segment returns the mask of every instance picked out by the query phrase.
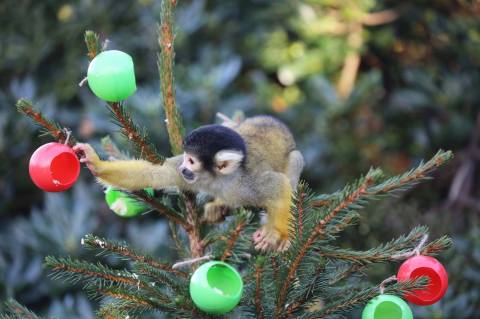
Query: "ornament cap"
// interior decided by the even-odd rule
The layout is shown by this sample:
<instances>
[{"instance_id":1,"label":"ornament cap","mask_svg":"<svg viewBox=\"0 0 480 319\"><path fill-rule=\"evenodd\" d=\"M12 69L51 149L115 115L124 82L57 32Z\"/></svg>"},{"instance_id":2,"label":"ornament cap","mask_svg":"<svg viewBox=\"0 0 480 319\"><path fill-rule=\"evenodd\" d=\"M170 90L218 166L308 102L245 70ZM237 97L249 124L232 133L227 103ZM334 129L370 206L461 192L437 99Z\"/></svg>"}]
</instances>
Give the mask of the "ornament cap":
<instances>
[{"instance_id":1,"label":"ornament cap","mask_svg":"<svg viewBox=\"0 0 480 319\"><path fill-rule=\"evenodd\" d=\"M396 296L387 294L383 294L374 298L367 304L362 313L362 319L413 319L413 315L410 308L406 302L400 298Z\"/></svg>"},{"instance_id":2,"label":"ornament cap","mask_svg":"<svg viewBox=\"0 0 480 319\"><path fill-rule=\"evenodd\" d=\"M218 261L210 261L200 266L193 274L190 281L190 294L195 305L200 309L208 313L215 314L223 314L232 310L239 302L241 298L243 290L243 282L241 276L235 268L224 262Z\"/></svg>"},{"instance_id":3,"label":"ornament cap","mask_svg":"<svg viewBox=\"0 0 480 319\"><path fill-rule=\"evenodd\" d=\"M121 217L128 218L136 216L146 211L148 207L137 199L133 198L126 193L115 189L109 186L105 191L105 199L107 204L111 210ZM145 191L151 196L153 196L154 192L152 188L146 188Z\"/></svg>"},{"instance_id":4,"label":"ornament cap","mask_svg":"<svg viewBox=\"0 0 480 319\"><path fill-rule=\"evenodd\" d=\"M425 289L416 290L411 293L405 295L405 299L417 305L425 306L433 304L440 300L445 294L448 288L448 275L443 265L435 258L428 256L419 255L407 259L400 267L397 275L398 281L405 281L424 276L429 278L429 283Z\"/></svg>"},{"instance_id":5,"label":"ornament cap","mask_svg":"<svg viewBox=\"0 0 480 319\"><path fill-rule=\"evenodd\" d=\"M35 185L45 191L50 192L60 192L69 189L76 181L80 172L80 163L74 151L67 145L53 142L42 145L31 156L29 164L29 173Z\"/></svg>"},{"instance_id":6,"label":"ornament cap","mask_svg":"<svg viewBox=\"0 0 480 319\"><path fill-rule=\"evenodd\" d=\"M109 50L101 53L92 60L88 68L87 74L87 78L89 86L95 95L104 100L111 102L117 102L126 99L136 91L136 86L134 69L134 65L131 56L124 52L116 50Z\"/></svg>"}]
</instances>

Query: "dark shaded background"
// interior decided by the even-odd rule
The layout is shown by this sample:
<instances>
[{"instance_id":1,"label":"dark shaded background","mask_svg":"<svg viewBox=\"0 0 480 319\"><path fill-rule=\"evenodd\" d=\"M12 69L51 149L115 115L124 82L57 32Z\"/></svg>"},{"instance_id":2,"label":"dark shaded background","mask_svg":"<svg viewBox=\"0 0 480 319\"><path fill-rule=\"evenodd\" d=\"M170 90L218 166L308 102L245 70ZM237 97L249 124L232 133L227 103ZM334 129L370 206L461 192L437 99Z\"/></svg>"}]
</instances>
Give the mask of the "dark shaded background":
<instances>
[{"instance_id":1,"label":"dark shaded background","mask_svg":"<svg viewBox=\"0 0 480 319\"><path fill-rule=\"evenodd\" d=\"M437 172L433 181L426 182L399 198L378 203L367 209L360 224L342 238L345 246L364 249L389 240L419 224L429 225L432 237L447 234L454 238L455 247L440 257L449 271L451 283L447 296L436 305L424 308L413 307L417 318L475 318L480 312L480 232L478 218L480 203L477 183L480 86L480 2L463 0L405 1L372 0L238 1L199 1L179 1L177 18L176 55L177 98L188 129L212 122L217 110L232 116L237 110L249 115L268 113L279 117L290 126L308 163L303 176L317 192L331 192L376 165L393 174L404 171L441 148L453 150L457 156L451 164ZM14 102L21 97L32 98L46 115L71 128L79 139L94 143L117 128L109 120L107 108L85 87L78 86L88 66L83 39L85 29L93 29L109 40L108 47L128 52L134 59L139 90L127 103L139 123L147 125L158 146L168 155L168 144L163 119L156 62L157 43L156 32L160 0L114 1L4 0L0 4L0 299L14 297L40 314L62 318L92 318L96 305L85 296L80 286L51 280L42 266L43 258L50 254L90 258L92 253L80 248L80 237L90 232L111 238L121 238L157 256L173 255L167 225L153 213L130 220L122 220L107 209L102 197L102 190L85 170L73 189L61 194L46 194L34 187L28 176L28 159L35 148L51 139L39 136L38 128L15 111ZM385 265L367 277L376 283L396 271L398 265ZM111 136L127 151L129 145L116 133ZM354 79L352 87L340 84Z\"/></svg>"}]
</instances>

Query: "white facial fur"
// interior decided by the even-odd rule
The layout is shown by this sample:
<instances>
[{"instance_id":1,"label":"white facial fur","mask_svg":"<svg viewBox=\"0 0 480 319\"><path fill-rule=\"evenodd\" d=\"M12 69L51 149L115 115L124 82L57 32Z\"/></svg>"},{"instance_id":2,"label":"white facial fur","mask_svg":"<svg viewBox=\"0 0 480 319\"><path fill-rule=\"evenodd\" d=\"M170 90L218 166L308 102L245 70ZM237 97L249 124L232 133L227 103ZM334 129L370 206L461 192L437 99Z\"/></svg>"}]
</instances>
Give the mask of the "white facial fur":
<instances>
[{"instance_id":1,"label":"white facial fur","mask_svg":"<svg viewBox=\"0 0 480 319\"><path fill-rule=\"evenodd\" d=\"M215 170L220 173L225 175L230 174L236 170L240 166L242 161L244 157L242 153L238 151L232 150L222 150L217 153L214 158L215 162Z\"/></svg>"},{"instance_id":2,"label":"white facial fur","mask_svg":"<svg viewBox=\"0 0 480 319\"><path fill-rule=\"evenodd\" d=\"M193 172L197 172L201 170L202 166L202 164L200 160L195 156L188 153L184 153L184 156L182 166L188 169Z\"/></svg>"},{"instance_id":3,"label":"white facial fur","mask_svg":"<svg viewBox=\"0 0 480 319\"><path fill-rule=\"evenodd\" d=\"M195 156L188 153L184 153L183 157L183 161L181 165L179 166L179 170L186 182L191 183L195 182L198 176L196 173L201 171L202 167L202 162Z\"/></svg>"}]
</instances>

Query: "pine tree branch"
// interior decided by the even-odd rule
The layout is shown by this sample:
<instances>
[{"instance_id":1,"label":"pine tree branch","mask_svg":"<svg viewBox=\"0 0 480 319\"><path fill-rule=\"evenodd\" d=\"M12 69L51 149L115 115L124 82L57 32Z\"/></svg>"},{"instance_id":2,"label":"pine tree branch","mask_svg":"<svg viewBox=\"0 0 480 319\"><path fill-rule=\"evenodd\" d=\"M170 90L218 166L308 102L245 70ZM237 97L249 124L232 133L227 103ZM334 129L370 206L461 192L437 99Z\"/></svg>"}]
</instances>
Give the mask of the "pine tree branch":
<instances>
[{"instance_id":1,"label":"pine tree branch","mask_svg":"<svg viewBox=\"0 0 480 319\"><path fill-rule=\"evenodd\" d=\"M321 256L337 260L346 260L353 263L363 264L366 265L372 263L379 263L393 260L397 260L399 259L392 256L405 254L409 250L411 251L428 231L427 227L416 227L406 236L402 236L384 245L365 251L356 251L348 249L342 249L337 247L323 246L317 249ZM433 254L446 249L452 244L451 239L445 236L425 246L422 250L422 254L426 255Z\"/></svg>"},{"instance_id":2,"label":"pine tree branch","mask_svg":"<svg viewBox=\"0 0 480 319\"><path fill-rule=\"evenodd\" d=\"M81 279L96 279L101 280L100 287L107 286L114 284L127 285L135 287L149 287L145 283L139 280L136 275L133 274L124 270L114 270L99 264L92 264L85 261L81 261L68 258L58 258L51 256L47 256L45 259L45 266L51 268L54 278L63 278L77 283Z\"/></svg>"},{"instance_id":3,"label":"pine tree branch","mask_svg":"<svg viewBox=\"0 0 480 319\"><path fill-rule=\"evenodd\" d=\"M262 290L261 285L262 279L263 263L259 264L258 262L255 266L255 300L255 306L257 318L262 319L264 318L264 310L262 304L262 295L261 297Z\"/></svg>"},{"instance_id":4,"label":"pine tree branch","mask_svg":"<svg viewBox=\"0 0 480 319\"><path fill-rule=\"evenodd\" d=\"M317 319L326 318L333 314L344 313L349 311L357 305L365 303L378 295L379 295L379 286L371 288L365 289L359 292L355 292L350 295L344 295L340 301L331 303L331 305L318 311L312 312L307 315L306 318L319 318ZM385 293L397 295L403 295L414 290L423 288L427 282L423 276L411 281L400 282L390 286L385 289Z\"/></svg>"},{"instance_id":5,"label":"pine tree branch","mask_svg":"<svg viewBox=\"0 0 480 319\"><path fill-rule=\"evenodd\" d=\"M157 211L164 216L170 220L182 226L186 230L191 228L191 227L187 220L181 215L175 211L171 209L162 203L157 199L151 196L147 193L143 191L135 191L130 193L142 201L153 209Z\"/></svg>"},{"instance_id":6,"label":"pine tree branch","mask_svg":"<svg viewBox=\"0 0 480 319\"><path fill-rule=\"evenodd\" d=\"M219 232L215 230L212 230L208 232L202 240L202 245L205 247L207 247L217 242L221 241L226 242L228 241L228 237L226 236L224 232Z\"/></svg>"},{"instance_id":7,"label":"pine tree branch","mask_svg":"<svg viewBox=\"0 0 480 319\"><path fill-rule=\"evenodd\" d=\"M139 127L134 122L130 113L126 111L121 102L106 102L116 122L121 128L121 132L127 139L133 143L140 157L155 164L163 164L164 160L164 157L160 155L155 146L150 142L147 134L141 132ZM87 55L91 61L102 51L102 47L98 35L92 31L85 31L85 41L88 51Z\"/></svg>"},{"instance_id":8,"label":"pine tree branch","mask_svg":"<svg viewBox=\"0 0 480 319\"><path fill-rule=\"evenodd\" d=\"M169 221L169 226L171 234L171 236L174 242L177 253L179 257L183 259L187 258L188 254L184 244L179 236L177 228L177 224L171 221Z\"/></svg>"},{"instance_id":9,"label":"pine tree branch","mask_svg":"<svg viewBox=\"0 0 480 319\"><path fill-rule=\"evenodd\" d=\"M295 312L299 310L305 303L309 301L309 299L311 296L318 277L320 276L320 274L324 272L325 268L325 267L322 263L322 266L318 267L317 268L313 279L307 290L302 297L287 306L285 310L286 316L286 317L290 317L295 314Z\"/></svg>"},{"instance_id":10,"label":"pine tree branch","mask_svg":"<svg viewBox=\"0 0 480 319\"><path fill-rule=\"evenodd\" d=\"M449 248L453 245L453 242L451 238L447 236L443 236L426 245L421 251L422 256L423 255L427 255L434 256L439 254L440 252L445 250Z\"/></svg>"},{"instance_id":11,"label":"pine tree branch","mask_svg":"<svg viewBox=\"0 0 480 319\"><path fill-rule=\"evenodd\" d=\"M185 229L188 235L190 246L190 253L192 258L201 258L204 254L205 247L202 240L200 232L200 226L199 215L197 212L196 202L196 198L195 194L191 193L184 193L183 196L186 208L188 228L187 226Z\"/></svg>"},{"instance_id":12,"label":"pine tree branch","mask_svg":"<svg viewBox=\"0 0 480 319\"><path fill-rule=\"evenodd\" d=\"M37 315L13 299L7 299L4 304L6 312L5 314L1 316L3 318L8 319L6 318L19 319L41 319ZM13 316L6 316L8 315L12 314L11 315Z\"/></svg>"},{"instance_id":13,"label":"pine tree branch","mask_svg":"<svg viewBox=\"0 0 480 319\"><path fill-rule=\"evenodd\" d=\"M128 318L129 314L128 311L128 307L121 308L116 302L109 302L103 305L102 305L100 309L96 312L96 318L99 319L123 319Z\"/></svg>"},{"instance_id":14,"label":"pine tree branch","mask_svg":"<svg viewBox=\"0 0 480 319\"><path fill-rule=\"evenodd\" d=\"M422 162L415 168L399 176L392 177L377 185L370 190L371 195L384 195L391 192L396 192L408 189L424 179L429 179L428 174L444 164L453 158L453 153L450 151L439 150L427 163ZM325 207L331 205L338 197L342 195L341 191L331 194L324 194L316 196L316 200L310 204L314 207Z\"/></svg>"},{"instance_id":15,"label":"pine tree branch","mask_svg":"<svg viewBox=\"0 0 480 319\"><path fill-rule=\"evenodd\" d=\"M159 301L152 297L151 296L129 291L125 292L117 288L107 288L103 289L99 289L94 293L98 296L105 296L114 298L114 301L108 301L102 305L100 309L97 313L98 318L116 319L137 318L144 318L144 312L154 310L172 314L174 318L209 318L195 309L184 311L183 307L179 307L179 302L175 299L168 300L167 302Z\"/></svg>"},{"instance_id":16,"label":"pine tree branch","mask_svg":"<svg viewBox=\"0 0 480 319\"><path fill-rule=\"evenodd\" d=\"M333 208L330 212L325 215L315 227L312 236L317 236L321 234L325 233L325 228L338 214L346 209L351 205L355 203L358 199L365 195L369 195L369 188L381 174L381 171L377 170L371 170L364 179L364 180L357 189L352 192L344 199Z\"/></svg>"},{"instance_id":17,"label":"pine tree branch","mask_svg":"<svg viewBox=\"0 0 480 319\"><path fill-rule=\"evenodd\" d=\"M163 284L174 292L179 296L188 295L188 287L187 278L175 276L169 272L153 267L145 263L135 263L134 270L152 279L155 283L158 282Z\"/></svg>"},{"instance_id":18,"label":"pine tree branch","mask_svg":"<svg viewBox=\"0 0 480 319\"><path fill-rule=\"evenodd\" d=\"M174 25L176 0L163 0L161 6L160 21L158 41L160 48L160 52L158 56L158 65L163 102L166 118L166 122L172 153L175 155L181 154L183 149L183 128L181 116L176 105L175 96L174 78L173 71L175 53L174 50Z\"/></svg>"},{"instance_id":19,"label":"pine tree branch","mask_svg":"<svg viewBox=\"0 0 480 319\"><path fill-rule=\"evenodd\" d=\"M297 216L298 222L298 229L297 231L299 238L303 238L303 220L304 208L305 192L301 190L302 188L303 187L299 187L300 191L296 196L295 201L296 209L298 217Z\"/></svg>"},{"instance_id":20,"label":"pine tree branch","mask_svg":"<svg viewBox=\"0 0 480 319\"><path fill-rule=\"evenodd\" d=\"M116 299L116 301L112 303L115 307L128 313L141 314L147 311L154 310L160 310L164 312L178 314L177 306L172 299L164 297L162 298L156 298L150 294L144 293L138 290L127 290L116 287L105 287L107 288L97 289L94 291L95 295L102 297L107 296Z\"/></svg>"},{"instance_id":21,"label":"pine tree branch","mask_svg":"<svg viewBox=\"0 0 480 319\"><path fill-rule=\"evenodd\" d=\"M275 282L277 289L279 288L280 284L279 280L280 278L280 267L278 262L276 256L271 256L270 259L272 267L272 271L273 279Z\"/></svg>"},{"instance_id":22,"label":"pine tree branch","mask_svg":"<svg viewBox=\"0 0 480 319\"><path fill-rule=\"evenodd\" d=\"M428 174L444 164L453 158L453 153L450 151L446 151L440 150L426 163L422 162L415 168L404 174L399 176L395 176L386 180L382 183L371 188L370 191L372 195L377 195L400 191L409 188L423 180L428 178Z\"/></svg>"},{"instance_id":23,"label":"pine tree branch","mask_svg":"<svg viewBox=\"0 0 480 319\"><path fill-rule=\"evenodd\" d=\"M90 61L94 59L102 50L102 45L101 47L99 36L94 32L90 30L87 30L84 37L87 48L87 55Z\"/></svg>"},{"instance_id":24,"label":"pine tree branch","mask_svg":"<svg viewBox=\"0 0 480 319\"><path fill-rule=\"evenodd\" d=\"M119 243L95 236L91 234L86 234L82 239L82 244L88 247L98 249L124 257L128 258L130 260L141 263L144 263L154 268L169 272L187 279L188 275L184 272L179 270L173 269L170 264L162 263L154 260L153 257L147 255L143 255L139 253L124 243L124 244Z\"/></svg>"},{"instance_id":25,"label":"pine tree branch","mask_svg":"<svg viewBox=\"0 0 480 319\"><path fill-rule=\"evenodd\" d=\"M230 233L229 239L226 242L226 246L222 255L220 259L221 260L223 261L232 255L232 251L236 242L240 235L247 225L247 219L245 218L239 218L239 219L236 224L236 225Z\"/></svg>"},{"instance_id":26,"label":"pine tree branch","mask_svg":"<svg viewBox=\"0 0 480 319\"><path fill-rule=\"evenodd\" d=\"M129 159L127 155L122 153L117 146L108 135L101 139L101 144L103 149L108 156L110 160L127 160Z\"/></svg>"},{"instance_id":27,"label":"pine tree branch","mask_svg":"<svg viewBox=\"0 0 480 319\"><path fill-rule=\"evenodd\" d=\"M429 230L425 227L416 227L406 236L402 236L382 246L363 252L341 249L337 247L322 246L317 250L321 256L337 260L346 260L352 263L348 267L328 281L328 285L331 286L359 271L365 269L369 264L374 263L385 262L399 259L392 256L405 253L408 250L412 250ZM451 245L451 238L444 236L424 246L422 250L422 254L427 255L434 254L446 249ZM287 316L291 316L303 306L309 299L309 295L305 294L287 307L286 312ZM317 271L316 277L319 273L324 271L324 267L319 267L320 271ZM315 280L313 280L311 285L315 285Z\"/></svg>"},{"instance_id":28,"label":"pine tree branch","mask_svg":"<svg viewBox=\"0 0 480 319\"><path fill-rule=\"evenodd\" d=\"M114 288L109 288L111 289L98 289L97 292L98 294L111 297L117 299L125 301L134 304L137 308L139 304L147 309L155 309L157 305L153 303L149 300L145 298L139 297L141 296L136 296L131 293L126 294Z\"/></svg>"},{"instance_id":29,"label":"pine tree branch","mask_svg":"<svg viewBox=\"0 0 480 319\"><path fill-rule=\"evenodd\" d=\"M228 260L231 262L241 262L239 259L250 258L251 240L250 234L253 233L255 227L255 223L250 223L252 220L252 215L250 211L241 208L239 211L232 213L233 218L228 220L226 227L222 227L222 229L213 229L208 232L202 240L202 244L205 248L209 247L210 254L223 261Z\"/></svg>"},{"instance_id":30,"label":"pine tree branch","mask_svg":"<svg viewBox=\"0 0 480 319\"><path fill-rule=\"evenodd\" d=\"M280 317L285 308L284 304L288 291L293 279L295 278L295 274L300 264L310 248L319 236L324 233L324 227L339 213L354 203L367 193L367 189L374 181L374 175L379 172L371 171L364 179L362 183L342 200L342 201L320 220L308 238L300 248L297 253L295 258L291 263L283 285L280 291L276 307L275 313L277 317Z\"/></svg>"},{"instance_id":31,"label":"pine tree branch","mask_svg":"<svg viewBox=\"0 0 480 319\"><path fill-rule=\"evenodd\" d=\"M162 0L161 7L159 33L158 40L160 48L160 52L158 55L158 66L163 102L163 106L165 111L167 131L169 136L169 140L173 154L176 155L183 153L183 128L182 119L176 104L175 95L174 76L173 72L175 51L174 53L174 25L176 0ZM198 219L198 214L196 210L196 200L194 195L189 193L184 193L187 217L188 227L184 227L188 235L190 246L191 258L198 258L203 256L205 247L202 243L202 239L200 235L200 223Z\"/></svg>"},{"instance_id":32,"label":"pine tree branch","mask_svg":"<svg viewBox=\"0 0 480 319\"><path fill-rule=\"evenodd\" d=\"M87 281L86 288L94 292L100 289L122 289L124 294L130 294L130 291L122 288L131 288L133 297L140 291L144 291L149 297L150 302L155 300L153 299L158 299L160 303L156 303L157 308L162 308L170 303L170 298L159 289L135 273L124 270L112 269L99 263L95 265L85 261L76 260L71 258L59 258L48 256L45 259L45 266L51 269L53 278L58 279L62 278L75 283L82 279Z\"/></svg>"},{"instance_id":33,"label":"pine tree branch","mask_svg":"<svg viewBox=\"0 0 480 319\"><path fill-rule=\"evenodd\" d=\"M72 146L76 144L76 140L72 137L67 135L67 128L62 128L59 124L49 120L39 111L36 110L31 101L22 98L17 101L16 106L19 112L24 114L29 117L36 122L36 124L43 128L47 134L51 135L55 139L60 143L65 143L68 136L68 145Z\"/></svg>"},{"instance_id":34,"label":"pine tree branch","mask_svg":"<svg viewBox=\"0 0 480 319\"><path fill-rule=\"evenodd\" d=\"M353 274L358 272L365 268L365 265L359 264L350 264L349 266L336 276L329 281L329 285L333 285L339 282L344 279L345 279Z\"/></svg>"},{"instance_id":35,"label":"pine tree branch","mask_svg":"<svg viewBox=\"0 0 480 319\"><path fill-rule=\"evenodd\" d=\"M147 133L140 132L140 129L133 121L130 113L126 111L123 105L119 102L107 102L108 106L117 123L121 127L120 131L128 140L132 142L136 149L140 157L146 160L155 164L164 164L165 158L159 154L154 145L151 143L149 141Z\"/></svg>"}]
</instances>

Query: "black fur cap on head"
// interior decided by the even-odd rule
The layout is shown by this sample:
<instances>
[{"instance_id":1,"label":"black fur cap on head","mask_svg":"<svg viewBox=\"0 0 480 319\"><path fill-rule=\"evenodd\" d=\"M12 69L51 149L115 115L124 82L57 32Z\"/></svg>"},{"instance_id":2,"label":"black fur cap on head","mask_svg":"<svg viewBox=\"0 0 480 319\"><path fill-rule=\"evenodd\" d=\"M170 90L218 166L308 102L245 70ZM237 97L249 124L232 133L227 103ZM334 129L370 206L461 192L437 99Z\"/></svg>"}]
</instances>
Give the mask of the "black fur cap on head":
<instances>
[{"instance_id":1,"label":"black fur cap on head","mask_svg":"<svg viewBox=\"0 0 480 319\"><path fill-rule=\"evenodd\" d=\"M246 147L243 138L235 131L227 127L220 125L215 124L199 127L186 136L183 143L184 151L197 156L203 163L204 168L209 171L213 171L214 157L217 152L223 150L233 150L240 151L244 156L242 163L242 167L246 159Z\"/></svg>"}]
</instances>

